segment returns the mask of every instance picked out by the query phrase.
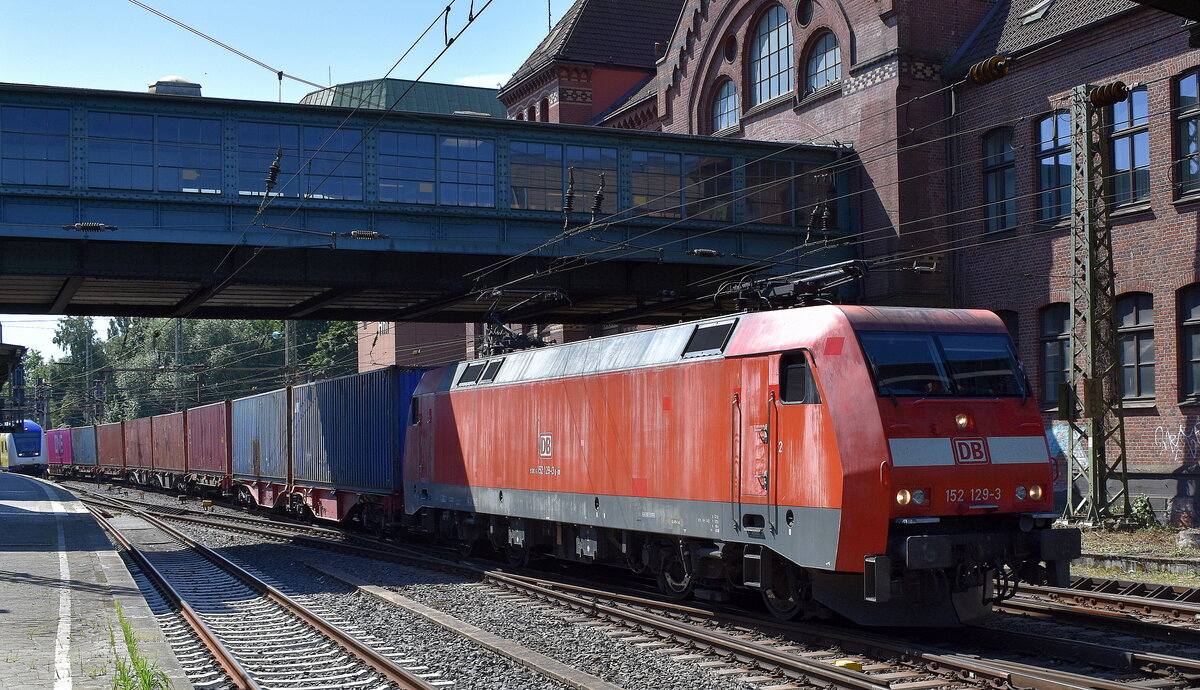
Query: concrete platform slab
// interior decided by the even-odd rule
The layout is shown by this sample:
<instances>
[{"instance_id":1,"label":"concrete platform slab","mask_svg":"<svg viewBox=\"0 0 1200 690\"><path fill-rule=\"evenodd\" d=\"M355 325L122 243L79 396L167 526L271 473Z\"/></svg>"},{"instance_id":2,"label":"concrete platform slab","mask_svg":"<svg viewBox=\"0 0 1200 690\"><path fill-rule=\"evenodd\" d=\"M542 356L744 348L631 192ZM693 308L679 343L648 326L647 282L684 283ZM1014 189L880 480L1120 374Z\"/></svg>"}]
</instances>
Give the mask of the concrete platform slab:
<instances>
[{"instance_id":1,"label":"concrete platform slab","mask_svg":"<svg viewBox=\"0 0 1200 690\"><path fill-rule=\"evenodd\" d=\"M48 482L0 471L0 674L4 688L70 690L110 689L117 659L125 657L125 647L115 605L119 602L125 618L132 623L142 655L156 662L170 677L175 690L191 688L147 604L123 562L92 517L70 492Z\"/></svg>"}]
</instances>

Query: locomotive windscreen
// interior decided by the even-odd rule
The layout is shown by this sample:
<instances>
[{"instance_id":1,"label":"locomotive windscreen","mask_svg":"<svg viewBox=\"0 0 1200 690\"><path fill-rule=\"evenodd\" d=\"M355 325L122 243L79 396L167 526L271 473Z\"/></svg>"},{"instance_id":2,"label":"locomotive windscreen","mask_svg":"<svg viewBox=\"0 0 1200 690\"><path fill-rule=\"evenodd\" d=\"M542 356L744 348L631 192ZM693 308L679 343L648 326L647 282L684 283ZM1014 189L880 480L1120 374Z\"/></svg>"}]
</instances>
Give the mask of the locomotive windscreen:
<instances>
[{"instance_id":1,"label":"locomotive windscreen","mask_svg":"<svg viewBox=\"0 0 1200 690\"><path fill-rule=\"evenodd\" d=\"M1024 381L1008 337L1001 334L880 332L867 331L858 335L872 367L880 396L1025 396Z\"/></svg>"},{"instance_id":2,"label":"locomotive windscreen","mask_svg":"<svg viewBox=\"0 0 1200 690\"><path fill-rule=\"evenodd\" d=\"M39 432L32 432L20 431L12 434L12 440L13 444L16 449L18 457L32 457L39 456L41 451L41 436Z\"/></svg>"}]
</instances>

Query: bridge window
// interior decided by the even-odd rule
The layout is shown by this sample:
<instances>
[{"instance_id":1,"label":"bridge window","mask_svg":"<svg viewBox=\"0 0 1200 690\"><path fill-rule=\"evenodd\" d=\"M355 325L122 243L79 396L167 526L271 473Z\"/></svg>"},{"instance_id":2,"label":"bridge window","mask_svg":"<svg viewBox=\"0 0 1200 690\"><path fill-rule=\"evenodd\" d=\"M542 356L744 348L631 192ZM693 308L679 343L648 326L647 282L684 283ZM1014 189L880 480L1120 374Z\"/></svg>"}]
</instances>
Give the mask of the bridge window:
<instances>
[{"instance_id":1,"label":"bridge window","mask_svg":"<svg viewBox=\"0 0 1200 690\"><path fill-rule=\"evenodd\" d=\"M614 214L617 210L617 150L613 148L574 146L566 146L566 167L574 168L575 192L576 198L582 200L575 205L582 210L590 209L594 199L594 195L600 184L600 175L604 174L605 194L600 211L605 214Z\"/></svg>"},{"instance_id":2,"label":"bridge window","mask_svg":"<svg viewBox=\"0 0 1200 690\"><path fill-rule=\"evenodd\" d=\"M65 110L5 106L0 109L0 184L11 184L68 186L70 153L69 138L69 113Z\"/></svg>"},{"instance_id":3,"label":"bridge window","mask_svg":"<svg viewBox=\"0 0 1200 690\"><path fill-rule=\"evenodd\" d=\"M495 155L494 144L491 140L460 137L441 136L439 146L439 203L444 205L482 207L493 207L495 203Z\"/></svg>"},{"instance_id":4,"label":"bridge window","mask_svg":"<svg viewBox=\"0 0 1200 690\"><path fill-rule=\"evenodd\" d=\"M678 217L680 213L681 154L673 153L632 151L632 177L633 211L639 215L649 215L671 217Z\"/></svg>"},{"instance_id":5,"label":"bridge window","mask_svg":"<svg viewBox=\"0 0 1200 690\"><path fill-rule=\"evenodd\" d=\"M747 221L753 223L776 224L791 224L791 211L793 207L791 197L791 163L769 160L761 160L746 165L746 176Z\"/></svg>"},{"instance_id":6,"label":"bridge window","mask_svg":"<svg viewBox=\"0 0 1200 690\"><path fill-rule=\"evenodd\" d=\"M294 125L283 125L270 123L238 122L238 189L240 195L262 196L266 194L265 180L278 151L282 151L280 162L281 170L271 194L282 196L297 196L299 187L296 177L299 167L299 128Z\"/></svg>"},{"instance_id":7,"label":"bridge window","mask_svg":"<svg viewBox=\"0 0 1200 690\"><path fill-rule=\"evenodd\" d=\"M221 126L220 121L169 117L158 117L158 191L175 191L197 193L219 194L221 190Z\"/></svg>"},{"instance_id":8,"label":"bridge window","mask_svg":"<svg viewBox=\"0 0 1200 690\"><path fill-rule=\"evenodd\" d=\"M435 186L436 154L433 135L392 132L384 131L379 135L379 167L380 201L414 204L434 204L436 200Z\"/></svg>"},{"instance_id":9,"label":"bridge window","mask_svg":"<svg viewBox=\"0 0 1200 690\"><path fill-rule=\"evenodd\" d=\"M98 188L138 190L154 190L153 158L154 141L153 126L154 120L152 116L102 112L89 112L88 117L88 186Z\"/></svg>"},{"instance_id":10,"label":"bridge window","mask_svg":"<svg viewBox=\"0 0 1200 690\"><path fill-rule=\"evenodd\" d=\"M339 129L324 127L304 126L305 195L310 199L363 200L362 131L355 129Z\"/></svg>"},{"instance_id":11,"label":"bridge window","mask_svg":"<svg viewBox=\"0 0 1200 690\"><path fill-rule=\"evenodd\" d=\"M562 145L513 141L510 148L510 206L515 209L560 211L563 199L563 156Z\"/></svg>"},{"instance_id":12,"label":"bridge window","mask_svg":"<svg viewBox=\"0 0 1200 690\"><path fill-rule=\"evenodd\" d=\"M731 219L732 197L733 184L731 170L731 159L726 157L710 156L683 155L683 179L685 207L685 215L690 218L718 221L727 221Z\"/></svg>"}]
</instances>

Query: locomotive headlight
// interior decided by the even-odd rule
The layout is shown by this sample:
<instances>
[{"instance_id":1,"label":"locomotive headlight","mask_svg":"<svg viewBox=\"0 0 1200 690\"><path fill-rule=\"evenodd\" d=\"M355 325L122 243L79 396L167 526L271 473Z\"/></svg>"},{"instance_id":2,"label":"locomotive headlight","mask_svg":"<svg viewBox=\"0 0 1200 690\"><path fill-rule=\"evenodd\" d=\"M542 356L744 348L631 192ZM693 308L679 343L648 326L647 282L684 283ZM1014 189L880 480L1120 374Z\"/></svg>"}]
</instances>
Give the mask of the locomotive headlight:
<instances>
[{"instance_id":1,"label":"locomotive headlight","mask_svg":"<svg viewBox=\"0 0 1200 690\"><path fill-rule=\"evenodd\" d=\"M902 506L908 505L912 500L912 496L910 492L904 488L896 492L896 502Z\"/></svg>"},{"instance_id":2,"label":"locomotive headlight","mask_svg":"<svg viewBox=\"0 0 1200 690\"><path fill-rule=\"evenodd\" d=\"M972 420L969 414L965 413L958 413L955 417L956 426L960 429L967 429L973 426Z\"/></svg>"},{"instance_id":3,"label":"locomotive headlight","mask_svg":"<svg viewBox=\"0 0 1200 690\"><path fill-rule=\"evenodd\" d=\"M1022 486L1017 486L1015 492L1016 498L1020 501L1024 501L1028 494L1026 487Z\"/></svg>"},{"instance_id":4,"label":"locomotive headlight","mask_svg":"<svg viewBox=\"0 0 1200 690\"><path fill-rule=\"evenodd\" d=\"M918 505L924 505L927 499L925 491L920 489L916 489L911 494L912 502Z\"/></svg>"},{"instance_id":5,"label":"locomotive headlight","mask_svg":"<svg viewBox=\"0 0 1200 690\"><path fill-rule=\"evenodd\" d=\"M1032 485L1029 489L1028 494L1030 499L1034 501L1038 501L1042 499L1043 495L1043 488L1039 485Z\"/></svg>"}]
</instances>

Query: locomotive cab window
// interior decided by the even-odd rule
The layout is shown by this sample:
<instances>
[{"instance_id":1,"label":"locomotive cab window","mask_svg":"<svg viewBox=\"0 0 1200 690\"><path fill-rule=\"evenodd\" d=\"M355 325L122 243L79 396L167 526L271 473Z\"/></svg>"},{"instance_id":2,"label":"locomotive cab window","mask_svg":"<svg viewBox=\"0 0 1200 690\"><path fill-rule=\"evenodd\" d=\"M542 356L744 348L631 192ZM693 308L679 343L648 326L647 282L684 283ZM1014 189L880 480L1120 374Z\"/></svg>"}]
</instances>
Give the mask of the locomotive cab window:
<instances>
[{"instance_id":1,"label":"locomotive cab window","mask_svg":"<svg viewBox=\"0 0 1200 690\"><path fill-rule=\"evenodd\" d=\"M808 361L803 351L784 354L780 361L780 398L783 403L800 404L818 404L820 400Z\"/></svg>"},{"instance_id":2,"label":"locomotive cab window","mask_svg":"<svg viewBox=\"0 0 1200 690\"><path fill-rule=\"evenodd\" d=\"M420 411L418 399L414 397L410 399L409 412L409 424L414 426L420 423Z\"/></svg>"},{"instance_id":3,"label":"locomotive cab window","mask_svg":"<svg viewBox=\"0 0 1200 690\"><path fill-rule=\"evenodd\" d=\"M890 396L1025 396L1023 380L1009 338L1003 334L922 333L862 332L860 340L873 370L879 394Z\"/></svg>"},{"instance_id":4,"label":"locomotive cab window","mask_svg":"<svg viewBox=\"0 0 1200 690\"><path fill-rule=\"evenodd\" d=\"M503 358L489 362L479 380L479 383L489 383L494 380L504 360Z\"/></svg>"}]
</instances>

